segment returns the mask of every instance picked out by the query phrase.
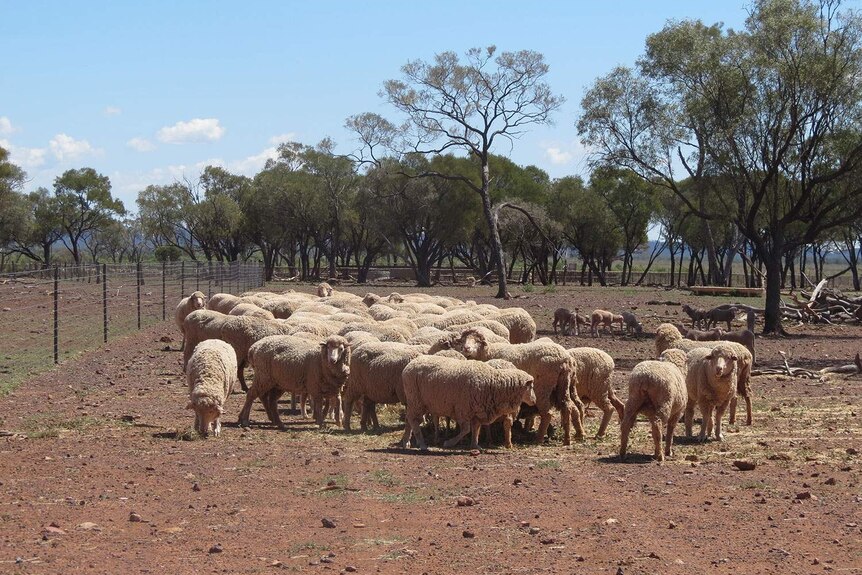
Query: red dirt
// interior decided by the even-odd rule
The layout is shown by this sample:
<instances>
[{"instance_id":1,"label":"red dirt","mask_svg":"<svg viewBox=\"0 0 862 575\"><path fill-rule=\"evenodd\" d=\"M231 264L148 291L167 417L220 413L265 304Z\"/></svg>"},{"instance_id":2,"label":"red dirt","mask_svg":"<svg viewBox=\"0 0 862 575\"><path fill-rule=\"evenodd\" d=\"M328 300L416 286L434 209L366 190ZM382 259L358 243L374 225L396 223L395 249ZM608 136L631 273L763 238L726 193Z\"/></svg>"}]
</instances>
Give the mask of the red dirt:
<instances>
[{"instance_id":1,"label":"red dirt","mask_svg":"<svg viewBox=\"0 0 862 575\"><path fill-rule=\"evenodd\" d=\"M231 397L220 439L181 441L191 424L175 329L169 321L112 343L29 380L0 402L0 427L15 434L1 438L0 463L0 573L271 573L283 570L310 573L550 573L781 573L862 572L862 486L860 377L838 376L826 382L782 376L754 377L754 426L726 426L727 440L701 445L686 441L678 425L675 456L663 464L652 461L648 424L635 427L628 463L617 462L619 424L615 416L606 437L565 447L556 440L540 447L521 442L511 451L495 447L476 455L464 450L403 451L392 447L401 432L395 416L380 434L322 432L291 414L286 433L274 430L256 405L251 432L235 427L243 396ZM485 296L490 288L441 288L433 291L483 302L524 307L537 319L540 335L552 335L551 322L555 307L636 309L650 333L662 320L682 321L678 305L646 304L653 299L710 306L719 298L694 298L682 292L641 289L589 289L569 287L503 302ZM796 338L758 340L758 364L780 365L779 349L787 352L791 366L815 368L851 363L862 327L848 325L790 327ZM616 359L615 385L624 400L626 376L634 364L653 355L651 337L557 338L566 346L589 345L605 349ZM739 471L731 464L740 458L757 463L754 471ZM588 410L587 434L598 427L597 410ZM457 506L458 496L472 497L473 505ZM324 517L336 527L323 527Z\"/></svg>"}]
</instances>

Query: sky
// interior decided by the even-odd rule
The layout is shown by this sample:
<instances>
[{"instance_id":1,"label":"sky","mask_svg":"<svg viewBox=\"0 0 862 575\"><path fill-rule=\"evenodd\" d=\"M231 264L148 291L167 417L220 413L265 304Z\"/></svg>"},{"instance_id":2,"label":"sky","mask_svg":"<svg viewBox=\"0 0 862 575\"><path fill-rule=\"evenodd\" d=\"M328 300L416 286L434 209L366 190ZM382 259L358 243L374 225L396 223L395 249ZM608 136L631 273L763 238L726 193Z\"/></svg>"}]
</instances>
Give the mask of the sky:
<instances>
[{"instance_id":1,"label":"sky","mask_svg":"<svg viewBox=\"0 0 862 575\"><path fill-rule=\"evenodd\" d=\"M346 117L368 111L396 119L396 111L378 95L384 81L400 77L400 67L411 59L431 60L435 53L496 45L499 51L533 50L543 53L550 69L546 79L553 91L567 99L550 126L536 126L511 145L503 141L495 151L522 165L537 165L554 178L589 174L576 128L580 100L589 85L618 65L632 65L643 52L645 39L671 20L696 19L738 30L744 27L748 3L736 0L648 0L515 2L510 0L364 1L168 1L124 2L112 1L0 0L0 144L29 175L25 191L52 184L67 169L91 167L110 178L113 192L134 213L138 192L151 184L168 184L184 178L196 180L205 165L220 165L234 173L254 176L284 140L313 145L327 136L336 141L338 153L349 153L359 145L343 125Z\"/></svg>"}]
</instances>

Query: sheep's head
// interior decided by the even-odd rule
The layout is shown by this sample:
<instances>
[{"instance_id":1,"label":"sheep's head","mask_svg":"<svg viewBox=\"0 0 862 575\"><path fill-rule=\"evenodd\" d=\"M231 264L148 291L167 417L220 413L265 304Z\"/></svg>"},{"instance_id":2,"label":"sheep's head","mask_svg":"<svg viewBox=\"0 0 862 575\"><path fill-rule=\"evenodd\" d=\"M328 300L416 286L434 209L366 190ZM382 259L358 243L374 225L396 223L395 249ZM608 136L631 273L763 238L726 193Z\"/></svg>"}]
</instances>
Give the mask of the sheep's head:
<instances>
[{"instance_id":1,"label":"sheep's head","mask_svg":"<svg viewBox=\"0 0 862 575\"><path fill-rule=\"evenodd\" d=\"M462 334L460 338L460 346L464 355L469 359L478 359L484 355L487 349L488 345L487 341L483 334L473 329L467 329Z\"/></svg>"},{"instance_id":2,"label":"sheep's head","mask_svg":"<svg viewBox=\"0 0 862 575\"><path fill-rule=\"evenodd\" d=\"M194 410L196 414L197 430L201 436L207 437L212 426L223 415L223 407L216 402L209 400L211 398L199 398L195 401L189 401L186 407L188 409Z\"/></svg>"},{"instance_id":3,"label":"sheep's head","mask_svg":"<svg viewBox=\"0 0 862 575\"><path fill-rule=\"evenodd\" d=\"M370 307L376 303L380 301L381 297L376 294L368 292L363 298L362 301L367 307Z\"/></svg>"},{"instance_id":4,"label":"sheep's head","mask_svg":"<svg viewBox=\"0 0 862 575\"><path fill-rule=\"evenodd\" d=\"M321 282L317 287L317 295L320 297L327 297L331 296L333 292L333 288L326 282Z\"/></svg>"},{"instance_id":5,"label":"sheep's head","mask_svg":"<svg viewBox=\"0 0 862 575\"><path fill-rule=\"evenodd\" d=\"M527 387L524 391L521 402L533 407L536 403L536 397L534 387L534 383L532 378L530 378L530 381Z\"/></svg>"},{"instance_id":6,"label":"sheep's head","mask_svg":"<svg viewBox=\"0 0 862 575\"><path fill-rule=\"evenodd\" d=\"M726 346L716 346L707 357L710 363L715 376L719 379L723 379L730 376L735 368L738 357L730 347Z\"/></svg>"},{"instance_id":7,"label":"sheep's head","mask_svg":"<svg viewBox=\"0 0 862 575\"><path fill-rule=\"evenodd\" d=\"M685 352L679 349L674 348L670 348L663 351L659 356L660 361L671 363L680 369L681 373L686 374L687 372L687 356Z\"/></svg>"},{"instance_id":8,"label":"sheep's head","mask_svg":"<svg viewBox=\"0 0 862 575\"><path fill-rule=\"evenodd\" d=\"M189 297L189 301L191 305L193 310L204 309L206 308L206 297L204 293L200 291L194 291Z\"/></svg>"},{"instance_id":9,"label":"sheep's head","mask_svg":"<svg viewBox=\"0 0 862 575\"><path fill-rule=\"evenodd\" d=\"M640 321L635 324L634 330L637 335L641 335L643 332L643 325Z\"/></svg>"},{"instance_id":10,"label":"sheep's head","mask_svg":"<svg viewBox=\"0 0 862 575\"><path fill-rule=\"evenodd\" d=\"M350 371L351 347L347 339L341 336L332 335L320 344L322 354L330 371L340 372L344 376L349 375Z\"/></svg>"},{"instance_id":11,"label":"sheep's head","mask_svg":"<svg viewBox=\"0 0 862 575\"><path fill-rule=\"evenodd\" d=\"M404 301L404 297L400 294L396 292L392 292L388 297L388 301L391 303L403 303Z\"/></svg>"}]
</instances>

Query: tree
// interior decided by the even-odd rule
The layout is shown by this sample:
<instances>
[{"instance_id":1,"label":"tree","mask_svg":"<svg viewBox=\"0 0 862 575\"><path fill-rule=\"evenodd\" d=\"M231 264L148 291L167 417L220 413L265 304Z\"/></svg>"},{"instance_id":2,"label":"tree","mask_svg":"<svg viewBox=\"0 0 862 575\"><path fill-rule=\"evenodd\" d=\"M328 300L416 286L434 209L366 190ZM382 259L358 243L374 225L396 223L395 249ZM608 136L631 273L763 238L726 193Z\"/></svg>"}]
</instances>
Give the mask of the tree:
<instances>
[{"instance_id":1,"label":"tree","mask_svg":"<svg viewBox=\"0 0 862 575\"><path fill-rule=\"evenodd\" d=\"M489 230L493 258L498 276L498 298L508 297L504 256L491 194L492 173L490 167L491 151L501 138L511 143L531 125L550 123L552 113L562 105L565 99L552 93L544 78L549 70L543 55L533 51L503 52L495 57L497 47L491 46L486 49L475 48L467 51L463 63L455 52L444 52L436 55L433 62L410 61L401 68L403 79L386 81L382 92L389 103L407 117L403 130L374 114L365 114L348 119L348 126L356 131L364 145L364 158L376 159L376 151L381 147L400 153L438 154L459 150L476 160L476 181L462 174L430 171L418 174L463 182L481 198L484 218Z\"/></svg>"},{"instance_id":2,"label":"tree","mask_svg":"<svg viewBox=\"0 0 862 575\"><path fill-rule=\"evenodd\" d=\"M198 242L194 232L193 206L198 202L190 185L177 182L169 185L150 185L139 193L136 200L143 232L154 248L163 245L172 245L178 247L193 260L197 260Z\"/></svg>"},{"instance_id":3,"label":"tree","mask_svg":"<svg viewBox=\"0 0 862 575\"><path fill-rule=\"evenodd\" d=\"M81 265L81 244L84 236L102 228L110 222L114 216L126 214L122 201L112 197L110 179L98 173L92 168L71 169L56 178L54 184L54 195L61 228L65 231L61 239L71 254L76 264Z\"/></svg>"},{"instance_id":4,"label":"tree","mask_svg":"<svg viewBox=\"0 0 862 575\"><path fill-rule=\"evenodd\" d=\"M0 269L2 269L2 263L10 249L10 245L15 235L20 234L22 212L24 205L20 190L26 178L25 172L19 167L9 161L8 151L0 146L0 254L3 258L0 262Z\"/></svg>"},{"instance_id":5,"label":"tree","mask_svg":"<svg viewBox=\"0 0 862 575\"><path fill-rule=\"evenodd\" d=\"M595 149L597 161L626 167L672 191L705 225L722 216L730 218L766 267L765 333L781 332L780 293L783 257L830 229L857 220L862 212L862 189L858 176L862 159L862 21L854 11L840 12L834 0L757 0L742 32L723 32L720 25L708 26L696 21L674 22L650 37L637 71L620 67L595 83L582 100L584 113L577 126L584 142ZM693 197L681 192L679 171L695 186ZM714 243L708 236L709 261L717 260ZM720 214L705 204L708 197L720 206Z\"/></svg>"}]
</instances>

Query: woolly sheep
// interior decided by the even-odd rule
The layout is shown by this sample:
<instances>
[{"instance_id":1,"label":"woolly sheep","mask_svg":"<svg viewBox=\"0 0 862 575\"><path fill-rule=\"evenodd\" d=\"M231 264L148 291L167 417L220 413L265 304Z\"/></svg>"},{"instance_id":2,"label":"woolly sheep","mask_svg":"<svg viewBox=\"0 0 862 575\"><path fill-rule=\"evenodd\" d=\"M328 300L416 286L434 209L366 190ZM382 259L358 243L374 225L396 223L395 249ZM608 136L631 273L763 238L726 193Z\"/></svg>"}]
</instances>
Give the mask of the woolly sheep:
<instances>
[{"instance_id":1,"label":"woolly sheep","mask_svg":"<svg viewBox=\"0 0 862 575\"><path fill-rule=\"evenodd\" d=\"M623 323L625 327L625 333L637 335L641 335L643 330L643 325L634 314L628 311L623 311L619 314L623 317Z\"/></svg>"},{"instance_id":2,"label":"woolly sheep","mask_svg":"<svg viewBox=\"0 0 862 575\"><path fill-rule=\"evenodd\" d=\"M194 291L191 295L181 299L175 310L175 323L179 329L182 335L180 350L183 350L185 346L185 332L184 321L187 315L196 310L206 308L207 301L204 293L199 291Z\"/></svg>"},{"instance_id":3,"label":"woolly sheep","mask_svg":"<svg viewBox=\"0 0 862 575\"><path fill-rule=\"evenodd\" d=\"M448 338L452 332L436 328L432 326L426 326L418 329L416 332L406 343L410 345L431 345L443 338Z\"/></svg>"},{"instance_id":4,"label":"woolly sheep","mask_svg":"<svg viewBox=\"0 0 862 575\"><path fill-rule=\"evenodd\" d=\"M331 285L326 282L321 282L317 287L317 293L318 297L327 297L333 295L333 289Z\"/></svg>"},{"instance_id":5,"label":"woolly sheep","mask_svg":"<svg viewBox=\"0 0 862 575\"><path fill-rule=\"evenodd\" d=\"M382 341L405 343L413 334L397 325L383 325L379 323L349 323L342 326L336 333L343 335L352 331L364 331L376 337Z\"/></svg>"},{"instance_id":6,"label":"woolly sheep","mask_svg":"<svg viewBox=\"0 0 862 575\"><path fill-rule=\"evenodd\" d=\"M499 338L511 343L511 337L509 329L497 320L489 319L484 319L486 320L475 321L452 326L445 328L447 331L463 333L464 330L475 327L482 328L491 332Z\"/></svg>"},{"instance_id":7,"label":"woolly sheep","mask_svg":"<svg viewBox=\"0 0 862 575\"><path fill-rule=\"evenodd\" d=\"M437 327L439 329L445 329L452 326L466 324L472 322L485 320L484 316L470 311L466 309L454 309L442 315L425 315L412 318L418 328L429 326Z\"/></svg>"},{"instance_id":8,"label":"woolly sheep","mask_svg":"<svg viewBox=\"0 0 862 575\"><path fill-rule=\"evenodd\" d=\"M591 327L591 335L595 337L600 337L599 326L602 325L608 328L612 336L613 334L613 324L617 323L619 326L621 334L623 331L623 318L621 315L617 315L605 310L597 309L592 312L590 325Z\"/></svg>"},{"instance_id":9,"label":"woolly sheep","mask_svg":"<svg viewBox=\"0 0 862 575\"><path fill-rule=\"evenodd\" d=\"M299 308L307 301L284 297L276 297L266 301L260 306L264 309L273 313L274 317L280 319L287 319Z\"/></svg>"},{"instance_id":10,"label":"woolly sheep","mask_svg":"<svg viewBox=\"0 0 862 575\"><path fill-rule=\"evenodd\" d=\"M519 308L505 308L496 313L486 316L487 319L494 320L505 326L509 331L509 341L513 344L527 343L533 341L536 335L536 325L535 321L526 310Z\"/></svg>"},{"instance_id":11,"label":"woolly sheep","mask_svg":"<svg viewBox=\"0 0 862 575\"><path fill-rule=\"evenodd\" d=\"M227 343L220 340L210 339L201 342L195 346L188 363L186 376L189 392L189 400L186 408L195 411L195 428L200 435L206 437L212 426L215 437L219 436L221 429L220 417L223 413L226 400L230 395L237 381L237 358L233 348Z\"/></svg>"},{"instance_id":12,"label":"woolly sheep","mask_svg":"<svg viewBox=\"0 0 862 575\"><path fill-rule=\"evenodd\" d=\"M407 423L422 450L427 449L420 427L423 416L428 412L434 417L451 417L459 424L459 434L443 443L446 448L457 444L463 437L472 432L470 449L478 449L478 438L481 427L502 418L503 422L505 447L511 448L511 429L513 421L522 403L535 404L536 398L533 387L533 377L520 369L500 368L482 362L457 360L434 355L423 355L409 362L401 374L407 406ZM402 441L406 447L407 430Z\"/></svg>"},{"instance_id":13,"label":"woolly sheep","mask_svg":"<svg viewBox=\"0 0 862 575\"><path fill-rule=\"evenodd\" d=\"M730 332L716 328L719 333L718 340L734 342L745 346L751 354L752 358L752 366L754 366L756 361L755 348L755 335L753 331L747 329L743 330L730 331Z\"/></svg>"},{"instance_id":14,"label":"woolly sheep","mask_svg":"<svg viewBox=\"0 0 862 575\"><path fill-rule=\"evenodd\" d=\"M234 295L226 293L217 293L212 295L207 303L207 309L225 314L229 314L230 310L241 302L240 298Z\"/></svg>"},{"instance_id":15,"label":"woolly sheep","mask_svg":"<svg viewBox=\"0 0 862 575\"><path fill-rule=\"evenodd\" d=\"M612 384L612 378L615 365L611 356L602 350L590 347L579 347L567 349L574 362L574 371L571 394L573 398L577 396L585 407L592 401L604 413L596 435L597 439L603 437L615 409L621 421L624 415L622 402L616 397ZM583 420L583 411L579 416Z\"/></svg>"},{"instance_id":16,"label":"woolly sheep","mask_svg":"<svg viewBox=\"0 0 862 575\"><path fill-rule=\"evenodd\" d=\"M351 348L349 342L341 336L331 336L319 343L292 336L274 336L261 339L249 349L249 360L255 372L254 382L247 392L245 402L239 417L239 424L244 427L248 425L251 407L255 399L266 395L274 389L308 395L314 403L314 419L320 427L324 425L324 400L336 401L341 390L350 373ZM285 427L274 410L274 422L281 430Z\"/></svg>"},{"instance_id":17,"label":"woolly sheep","mask_svg":"<svg viewBox=\"0 0 862 575\"><path fill-rule=\"evenodd\" d=\"M727 326L727 331L731 331L731 323L735 318L738 309L734 307L726 308L717 307L712 309L707 312L705 318L707 326L707 329L717 326L718 322L725 322Z\"/></svg>"},{"instance_id":18,"label":"woolly sheep","mask_svg":"<svg viewBox=\"0 0 862 575\"><path fill-rule=\"evenodd\" d=\"M565 348L549 340L541 340L522 344L488 343L482 335L474 330L467 329L457 343L465 357L482 361L493 359L504 359L533 376L536 399L536 406L540 415L540 423L535 443L543 443L551 418L550 409L555 406L560 412L565 446L570 444L571 423L575 425L576 439L583 439L583 426L581 417L571 418L574 408L581 415L584 410L579 398L570 394L570 389L575 367L574 360Z\"/></svg>"},{"instance_id":19,"label":"woolly sheep","mask_svg":"<svg viewBox=\"0 0 862 575\"><path fill-rule=\"evenodd\" d=\"M692 321L692 328L699 327L705 325L707 311L702 309L691 306L687 304L682 304L682 311L690 317Z\"/></svg>"},{"instance_id":20,"label":"woolly sheep","mask_svg":"<svg viewBox=\"0 0 862 575\"><path fill-rule=\"evenodd\" d=\"M679 330L682 336L687 339L694 341L719 341L721 332L720 328L715 328L707 331L694 329L684 329Z\"/></svg>"},{"instance_id":21,"label":"woolly sheep","mask_svg":"<svg viewBox=\"0 0 862 575\"><path fill-rule=\"evenodd\" d=\"M620 454L621 461L626 458L629 435L636 422L638 414L643 414L649 419L654 446L654 457L660 461L672 455L673 441L675 426L685 410L688 395L684 375L676 362L679 358L673 358L677 353L682 356L684 363L685 356L677 350L667 350L674 352L666 359L676 359L676 361L659 361L649 360L637 364L630 373L628 381L628 396L621 425ZM663 431L665 442L664 452L661 448Z\"/></svg>"},{"instance_id":22,"label":"woolly sheep","mask_svg":"<svg viewBox=\"0 0 862 575\"><path fill-rule=\"evenodd\" d=\"M286 334L293 326L281 324L277 322L251 316L232 316L209 310L196 310L187 316L184 322L187 342L184 350L183 365L186 368L193 349L200 342L209 339L219 339L226 342L232 346L236 354L237 362L237 376L243 390L247 390L243 372L247 359L248 350L251 345L264 337L271 335Z\"/></svg>"},{"instance_id":23,"label":"woolly sheep","mask_svg":"<svg viewBox=\"0 0 862 575\"><path fill-rule=\"evenodd\" d=\"M656 356L660 355L664 350L673 347L687 351L700 347L711 348L721 344L730 346L735 352L739 360L737 379L737 396L732 399L729 411L729 423L735 423L738 396L742 396L746 404L746 425L752 425L751 386L750 382L753 359L750 351L744 346L738 343L717 341L696 342L682 338L681 332L673 325L664 323L659 325L656 331L655 340Z\"/></svg>"},{"instance_id":24,"label":"woolly sheep","mask_svg":"<svg viewBox=\"0 0 862 575\"><path fill-rule=\"evenodd\" d=\"M427 346L413 346L401 343L389 342L369 343L353 348L351 356L351 372L343 393L344 414L342 423L345 430L349 431L353 403L358 399L364 398L363 409L374 409L373 405L401 403L405 403L401 374L405 366L412 360L427 351ZM364 412L360 428L365 431L367 427L367 420ZM378 427L375 416L373 420L374 429Z\"/></svg>"},{"instance_id":25,"label":"woolly sheep","mask_svg":"<svg viewBox=\"0 0 862 575\"><path fill-rule=\"evenodd\" d=\"M703 442L711 434L714 425L716 438L720 441L724 439L721 429L721 417L736 393L737 383L737 365L738 359L730 345L722 344L711 349L705 348L697 348L688 352L686 382L688 400L685 412L685 426L687 435L692 436L692 425L695 406L699 407L702 417L699 441Z\"/></svg>"},{"instance_id":26,"label":"woolly sheep","mask_svg":"<svg viewBox=\"0 0 862 575\"><path fill-rule=\"evenodd\" d=\"M252 316L270 320L275 319L274 315L269 311L262 308L252 303L241 302L232 308L228 314L234 316Z\"/></svg>"}]
</instances>

